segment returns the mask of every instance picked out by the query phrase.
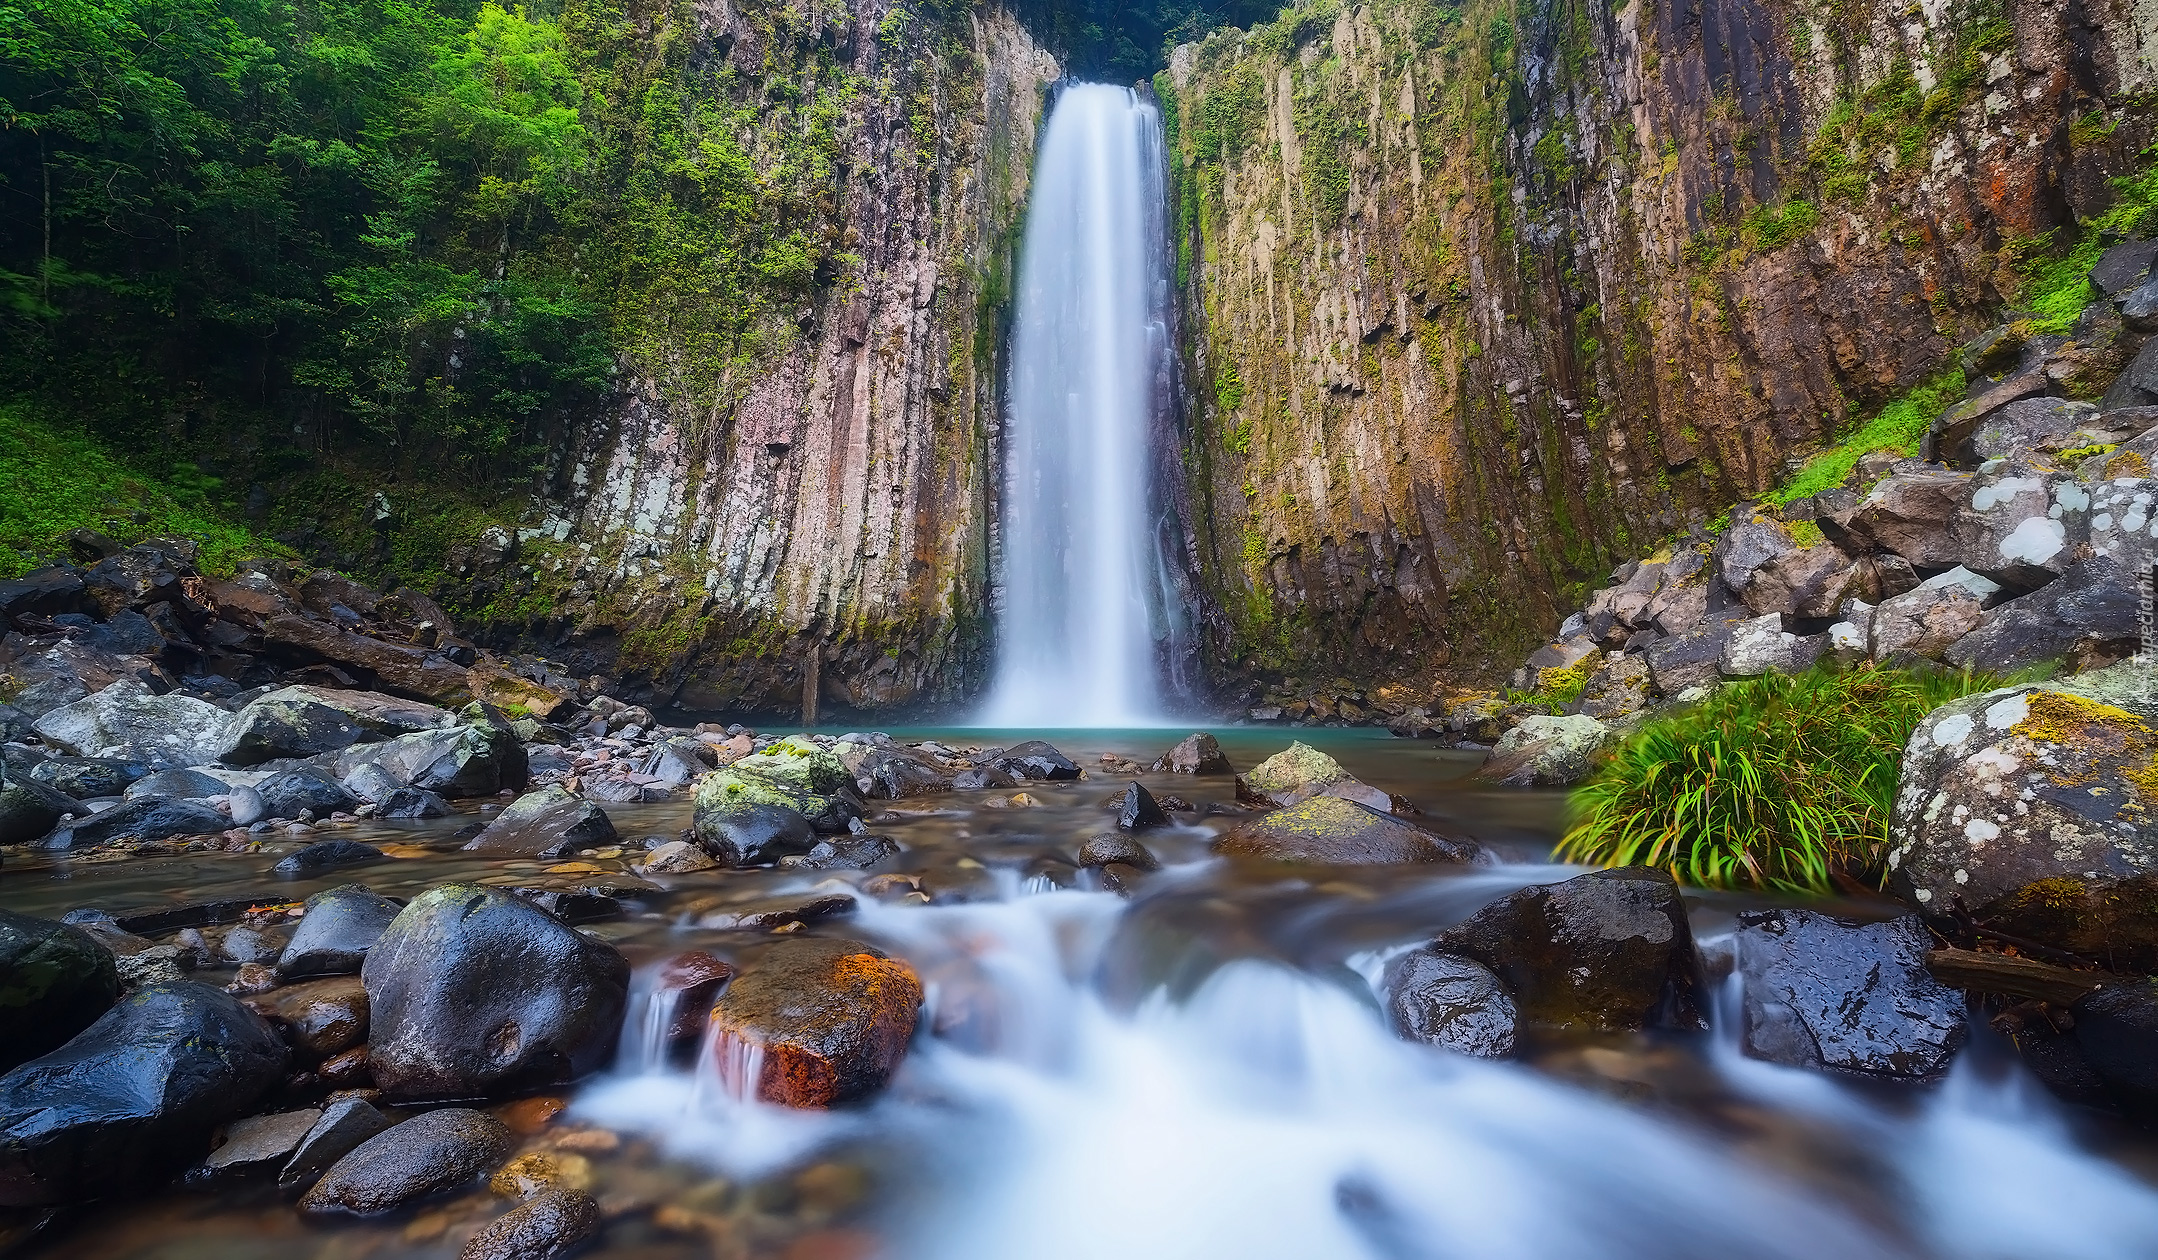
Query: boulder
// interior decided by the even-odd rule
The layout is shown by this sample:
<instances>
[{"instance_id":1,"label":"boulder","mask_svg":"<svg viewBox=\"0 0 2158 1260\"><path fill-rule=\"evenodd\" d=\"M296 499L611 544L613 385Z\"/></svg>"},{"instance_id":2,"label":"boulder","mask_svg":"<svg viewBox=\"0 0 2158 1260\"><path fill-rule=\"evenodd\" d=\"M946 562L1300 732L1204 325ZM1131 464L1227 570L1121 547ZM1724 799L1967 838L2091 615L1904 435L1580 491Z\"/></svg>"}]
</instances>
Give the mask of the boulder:
<instances>
[{"instance_id":1,"label":"boulder","mask_svg":"<svg viewBox=\"0 0 2158 1260\"><path fill-rule=\"evenodd\" d=\"M1783 630L1782 614L1772 613L1754 620L1739 623L1724 644L1718 668L1722 675L1735 678L1760 676L1771 673L1796 674L1808 669L1825 653L1829 645L1827 635L1799 636Z\"/></svg>"},{"instance_id":2,"label":"boulder","mask_svg":"<svg viewBox=\"0 0 2158 1260\"><path fill-rule=\"evenodd\" d=\"M1648 661L1644 653L1629 652L1606 660L1589 678L1578 699L1580 715L1603 720L1621 718L1643 710L1650 704L1653 685Z\"/></svg>"},{"instance_id":3,"label":"boulder","mask_svg":"<svg viewBox=\"0 0 2158 1260\"><path fill-rule=\"evenodd\" d=\"M201 1157L217 1127L246 1113L284 1074L288 1051L269 1025L227 992L186 981L137 989L59 1049L0 1076L0 1207L34 1206L141 1189Z\"/></svg>"},{"instance_id":4,"label":"boulder","mask_svg":"<svg viewBox=\"0 0 2158 1260\"><path fill-rule=\"evenodd\" d=\"M151 773L151 767L144 762L104 758L55 757L41 762L29 771L31 781L51 787L78 801L120 796L128 786Z\"/></svg>"},{"instance_id":5,"label":"boulder","mask_svg":"<svg viewBox=\"0 0 2158 1260\"><path fill-rule=\"evenodd\" d=\"M499 890L454 884L430 890L411 901L368 952L361 971L372 1006L370 1067L377 1086L392 1100L494 1096L567 1083L604 1067L612 1057L626 1000L629 967L612 947L587 938L540 909Z\"/></svg>"},{"instance_id":6,"label":"boulder","mask_svg":"<svg viewBox=\"0 0 2158 1260\"><path fill-rule=\"evenodd\" d=\"M872 946L856 941L793 937L776 943L727 988L712 1009L713 1056L707 1067L732 1094L795 1107L826 1107L849 1102L880 1090L902 1059L914 1031L924 991L913 969Z\"/></svg>"},{"instance_id":7,"label":"boulder","mask_svg":"<svg viewBox=\"0 0 2158 1260\"><path fill-rule=\"evenodd\" d=\"M1797 909L1740 912L1735 935L1736 966L1743 982L1742 1043L1747 1055L1774 1062L1880 1079L1927 1081L1943 1076L1968 1034L1962 993L1934 978L1925 965L1932 937L1916 914L1878 922L1863 922Z\"/></svg>"},{"instance_id":8,"label":"boulder","mask_svg":"<svg viewBox=\"0 0 2158 1260\"><path fill-rule=\"evenodd\" d=\"M1364 865L1477 861L1481 851L1474 841L1430 831L1394 816L1337 796L1319 795L1246 821L1215 840L1213 846L1220 853L1281 861L1341 865Z\"/></svg>"},{"instance_id":9,"label":"boulder","mask_svg":"<svg viewBox=\"0 0 2158 1260\"><path fill-rule=\"evenodd\" d=\"M1758 615L1780 614L1805 619L1819 619L1830 615L1864 578L1859 566L1833 544L1825 542L1781 553L1754 571L1751 579L1740 593L1744 604Z\"/></svg>"},{"instance_id":10,"label":"boulder","mask_svg":"<svg viewBox=\"0 0 2158 1260\"><path fill-rule=\"evenodd\" d=\"M279 861L272 869L279 875L306 877L337 868L386 860L381 850L365 843L343 838L336 838L309 845Z\"/></svg>"},{"instance_id":11,"label":"boulder","mask_svg":"<svg viewBox=\"0 0 2158 1260\"><path fill-rule=\"evenodd\" d=\"M569 1254L598 1233L604 1221L599 1203L586 1191L567 1187L554 1187L538 1194L482 1226L469 1237L459 1253L459 1260L556 1260Z\"/></svg>"},{"instance_id":12,"label":"boulder","mask_svg":"<svg viewBox=\"0 0 2158 1260\"><path fill-rule=\"evenodd\" d=\"M1963 555L1956 526L1970 500L1974 480L1971 474L1931 470L1896 473L1881 480L1839 526L1842 537L1830 536L1854 554L1885 552L1898 555L1920 570L1946 569L1962 563ZM1822 522L1825 533L1832 523Z\"/></svg>"},{"instance_id":13,"label":"boulder","mask_svg":"<svg viewBox=\"0 0 2158 1260\"><path fill-rule=\"evenodd\" d=\"M1973 463L2020 456L2055 439L2072 433L2089 422L2098 412L2091 404L2050 397L2030 397L2006 403L1977 419L1971 431L1967 456Z\"/></svg>"},{"instance_id":14,"label":"boulder","mask_svg":"<svg viewBox=\"0 0 2158 1260\"><path fill-rule=\"evenodd\" d=\"M288 1194L303 1191L315 1184L334 1163L366 1141L390 1127L392 1122L364 1098L348 1094L329 1101L323 1108L318 1119L303 1136L277 1175L279 1189Z\"/></svg>"},{"instance_id":15,"label":"boulder","mask_svg":"<svg viewBox=\"0 0 2158 1260\"><path fill-rule=\"evenodd\" d=\"M375 1214L467 1185L499 1165L515 1147L514 1135L500 1121L484 1112L458 1106L426 1112L382 1131L364 1141L334 1163L299 1201L299 1212L310 1217Z\"/></svg>"},{"instance_id":16,"label":"boulder","mask_svg":"<svg viewBox=\"0 0 2158 1260\"><path fill-rule=\"evenodd\" d=\"M1222 751L1215 737L1208 733L1198 732L1189 735L1158 759L1152 768L1155 773L1172 773L1196 775L1229 775L1235 773L1233 766Z\"/></svg>"},{"instance_id":17,"label":"boulder","mask_svg":"<svg viewBox=\"0 0 2158 1260\"><path fill-rule=\"evenodd\" d=\"M1699 626L1707 615L1709 590L1706 569L1707 558L1697 550L1686 548L1675 554L1663 583L1644 609L1642 617L1644 628L1652 627L1665 635L1681 635Z\"/></svg>"},{"instance_id":18,"label":"boulder","mask_svg":"<svg viewBox=\"0 0 2158 1260\"><path fill-rule=\"evenodd\" d=\"M48 834L67 816L89 813L88 808L67 794L39 782L29 775L9 769L0 769L0 845L24 844Z\"/></svg>"},{"instance_id":19,"label":"boulder","mask_svg":"<svg viewBox=\"0 0 2158 1260\"><path fill-rule=\"evenodd\" d=\"M1006 750L990 762L990 766L1022 781L1031 780L1058 781L1079 779L1080 769L1047 741L1025 741Z\"/></svg>"},{"instance_id":20,"label":"boulder","mask_svg":"<svg viewBox=\"0 0 2158 1260\"><path fill-rule=\"evenodd\" d=\"M358 884L350 884L317 893L307 899L303 916L276 963L277 977L288 982L315 976L357 974L369 950L400 912L399 905Z\"/></svg>"},{"instance_id":21,"label":"boulder","mask_svg":"<svg viewBox=\"0 0 2158 1260\"><path fill-rule=\"evenodd\" d=\"M2059 580L1984 613L1979 626L1954 642L1942 655L1950 665L2004 673L2048 661L2063 661L2072 669L2087 669L2132 656L2141 640L2138 616L2141 595L2132 573L2110 556L2092 556L2069 567Z\"/></svg>"},{"instance_id":22,"label":"boulder","mask_svg":"<svg viewBox=\"0 0 2158 1260\"><path fill-rule=\"evenodd\" d=\"M1719 679L1724 642L1745 619L1719 613L1714 616L1700 618L1693 627L1657 641L1645 649L1651 679L1657 691L1665 697L1676 696L1690 688Z\"/></svg>"},{"instance_id":23,"label":"boulder","mask_svg":"<svg viewBox=\"0 0 2158 1260\"><path fill-rule=\"evenodd\" d=\"M227 795L231 789L225 781L197 770L187 769L171 769L150 774L128 785L123 794L125 799L132 800L148 797L159 798L201 800Z\"/></svg>"},{"instance_id":24,"label":"boulder","mask_svg":"<svg viewBox=\"0 0 2158 1260\"><path fill-rule=\"evenodd\" d=\"M340 751L357 743L373 742L413 732L454 726L455 720L448 712L433 705L369 692L295 686L273 691L250 702L235 717L220 759L229 765L249 766L280 758L306 758Z\"/></svg>"},{"instance_id":25,"label":"boulder","mask_svg":"<svg viewBox=\"0 0 2158 1260\"><path fill-rule=\"evenodd\" d=\"M1744 596L1763 569L1799 548L1788 529L1779 522L1758 516L1749 516L1724 531L1717 540L1711 558L1714 573L1730 591Z\"/></svg>"},{"instance_id":26,"label":"boulder","mask_svg":"<svg viewBox=\"0 0 2158 1260\"><path fill-rule=\"evenodd\" d=\"M699 844L677 839L650 851L645 860L634 868L641 875L689 874L717 868L719 864L703 850Z\"/></svg>"},{"instance_id":27,"label":"boulder","mask_svg":"<svg viewBox=\"0 0 2158 1260\"><path fill-rule=\"evenodd\" d=\"M1599 654L1600 649L1595 640L1585 634L1578 633L1547 644L1529 655L1526 664L1532 674L1540 676L1545 672L1572 670Z\"/></svg>"},{"instance_id":28,"label":"boulder","mask_svg":"<svg viewBox=\"0 0 2158 1260\"><path fill-rule=\"evenodd\" d=\"M1081 867L1096 868L1116 864L1122 864L1141 871L1159 870L1161 864L1154 854L1142 844L1128 835L1112 832L1092 836L1082 844L1078 854L1078 863Z\"/></svg>"},{"instance_id":29,"label":"boulder","mask_svg":"<svg viewBox=\"0 0 2158 1260\"><path fill-rule=\"evenodd\" d=\"M864 833L823 838L801 856L783 859L783 864L793 869L814 870L867 870L890 860L901 852L900 846L888 836Z\"/></svg>"},{"instance_id":30,"label":"boulder","mask_svg":"<svg viewBox=\"0 0 2158 1260\"><path fill-rule=\"evenodd\" d=\"M2158 405L2158 340L2145 343L2130 363L2106 390L2100 403L2101 411Z\"/></svg>"},{"instance_id":31,"label":"boulder","mask_svg":"<svg viewBox=\"0 0 2158 1260\"><path fill-rule=\"evenodd\" d=\"M1912 591L1885 601L1873 610L1870 627L1871 655L1878 661L1899 653L1936 660L1942 659L1959 639L1982 625L1984 610L1983 601L1964 584L1929 582Z\"/></svg>"},{"instance_id":32,"label":"boulder","mask_svg":"<svg viewBox=\"0 0 2158 1260\"><path fill-rule=\"evenodd\" d=\"M2158 834L2147 821L2158 800L2158 704L2147 688L2144 667L2130 663L2062 680L2004 688L1955 700L1925 717L1907 743L1890 828L1891 887L1930 915L1951 915L1958 903L1982 926L2100 960L2114 971L2158 972Z\"/></svg>"},{"instance_id":33,"label":"boulder","mask_svg":"<svg viewBox=\"0 0 2158 1260\"><path fill-rule=\"evenodd\" d=\"M2106 480L2091 487L2088 523L2088 542L2093 555L2111 558L2133 572L2142 572L2158 562L2158 510L2152 505L2158 498L2158 478L2137 477Z\"/></svg>"},{"instance_id":34,"label":"boulder","mask_svg":"<svg viewBox=\"0 0 2158 1260\"><path fill-rule=\"evenodd\" d=\"M570 716L577 706L575 697L520 676L491 660L482 660L467 669L467 684L474 697L482 702L513 713L526 713L544 723Z\"/></svg>"},{"instance_id":35,"label":"boulder","mask_svg":"<svg viewBox=\"0 0 2158 1260\"><path fill-rule=\"evenodd\" d=\"M121 992L112 951L76 926L0 909L0 1072L53 1051L90 1026L111 1007Z\"/></svg>"},{"instance_id":36,"label":"boulder","mask_svg":"<svg viewBox=\"0 0 2158 1260\"><path fill-rule=\"evenodd\" d=\"M433 792L411 787L399 787L389 791L375 802L376 807L372 816L378 820L405 821L446 817L453 812L449 802Z\"/></svg>"},{"instance_id":37,"label":"boulder","mask_svg":"<svg viewBox=\"0 0 2158 1260\"><path fill-rule=\"evenodd\" d=\"M159 767L186 767L213 763L225 747L233 715L213 705L180 694L158 695L137 679L124 678L85 698L53 710L37 720L33 727L44 741L78 756L143 761Z\"/></svg>"},{"instance_id":38,"label":"boulder","mask_svg":"<svg viewBox=\"0 0 2158 1260\"><path fill-rule=\"evenodd\" d=\"M390 643L348 631L333 622L303 616L287 615L266 618L260 630L266 643L279 654L303 661L326 661L371 679L383 691L443 704L462 705L472 700L466 669L444 655L422 648Z\"/></svg>"},{"instance_id":39,"label":"boulder","mask_svg":"<svg viewBox=\"0 0 2158 1260\"><path fill-rule=\"evenodd\" d=\"M1951 406L1932 425L1924 441L1924 456L1928 461L1948 464L1958 468L1972 468L1990 456L1979 456L1972 448L1973 434L2002 410L2023 400L2043 397L2052 386L2042 371L2030 371L2017 374L1991 387L1979 388L1964 400Z\"/></svg>"},{"instance_id":40,"label":"boulder","mask_svg":"<svg viewBox=\"0 0 2158 1260\"><path fill-rule=\"evenodd\" d=\"M399 784L441 794L451 799L490 796L504 789L521 790L528 780L528 765L524 749L510 730L490 725L448 727L412 733L376 743L356 745L328 758L324 767L341 782L349 779L364 766L373 765Z\"/></svg>"},{"instance_id":41,"label":"boulder","mask_svg":"<svg viewBox=\"0 0 2158 1260\"><path fill-rule=\"evenodd\" d=\"M467 851L502 857L555 857L581 849L605 846L617 840L617 833L607 814L599 806L579 798L560 785L549 785L521 796L497 815L463 848Z\"/></svg>"},{"instance_id":42,"label":"boulder","mask_svg":"<svg viewBox=\"0 0 2158 1260\"><path fill-rule=\"evenodd\" d=\"M2090 490L2074 476L2010 462L1983 472L1975 479L1968 504L1955 523L1955 539L1960 565L2003 586L2018 591L2035 589L2054 579L2072 562L2089 536Z\"/></svg>"},{"instance_id":43,"label":"boulder","mask_svg":"<svg viewBox=\"0 0 2158 1260\"><path fill-rule=\"evenodd\" d=\"M310 980L284 986L250 1002L257 1010L273 1018L286 1029L288 1041L307 1063L318 1062L366 1042L370 1021L369 998L360 977L345 975Z\"/></svg>"},{"instance_id":44,"label":"boulder","mask_svg":"<svg viewBox=\"0 0 2158 1260\"><path fill-rule=\"evenodd\" d=\"M308 1109L248 1117L227 1125L222 1141L202 1163L188 1173L185 1179L188 1184L203 1187L234 1185L258 1178L266 1180L281 1169L321 1117L321 1111Z\"/></svg>"},{"instance_id":45,"label":"boulder","mask_svg":"<svg viewBox=\"0 0 2158 1260\"><path fill-rule=\"evenodd\" d=\"M850 822L862 814L853 776L838 757L799 737L789 737L764 752L744 757L706 776L698 785L693 810L695 818L732 816L755 804L788 808L807 818L814 829L827 834L848 831Z\"/></svg>"},{"instance_id":46,"label":"boulder","mask_svg":"<svg viewBox=\"0 0 2158 1260\"><path fill-rule=\"evenodd\" d=\"M1400 1037L1475 1057L1496 1059L1511 1057L1515 1049L1517 1015L1514 1003L1492 971L1471 959L1440 953L1426 946L1403 954L1388 962L1380 987L1390 1021Z\"/></svg>"},{"instance_id":47,"label":"boulder","mask_svg":"<svg viewBox=\"0 0 2158 1260\"><path fill-rule=\"evenodd\" d=\"M864 794L872 799L895 800L953 790L952 778L926 758L898 748L871 748L866 750L854 772L857 785Z\"/></svg>"},{"instance_id":48,"label":"boulder","mask_svg":"<svg viewBox=\"0 0 2158 1260\"><path fill-rule=\"evenodd\" d=\"M276 773L253 786L267 818L298 818L305 813L322 820L337 812L351 810L360 804L359 799L324 771L311 767Z\"/></svg>"},{"instance_id":49,"label":"boulder","mask_svg":"<svg viewBox=\"0 0 2158 1260\"><path fill-rule=\"evenodd\" d=\"M1140 783L1132 781L1119 802L1117 827L1127 831L1173 826L1171 819L1149 791Z\"/></svg>"},{"instance_id":50,"label":"boulder","mask_svg":"<svg viewBox=\"0 0 2158 1260\"><path fill-rule=\"evenodd\" d=\"M80 572L73 565L45 566L17 579L0 582L0 614L10 618L26 615L49 618L59 614L84 611L89 606Z\"/></svg>"},{"instance_id":51,"label":"boulder","mask_svg":"<svg viewBox=\"0 0 2158 1260\"><path fill-rule=\"evenodd\" d=\"M1700 978L1693 940L1676 884L1666 872L1637 867L1593 872L1560 883L1528 886L1484 907L1467 921L1441 934L1432 945L1436 951L1474 960L1492 971L1512 998L1522 1030L1621 1032L1651 1027L1698 1028L1701 1024Z\"/></svg>"},{"instance_id":52,"label":"boulder","mask_svg":"<svg viewBox=\"0 0 2158 1260\"><path fill-rule=\"evenodd\" d=\"M699 841L724 867L766 866L786 856L805 854L816 844L816 831L802 813L784 805L759 803L729 804L722 795L718 804L707 807L705 794L700 790L693 826Z\"/></svg>"},{"instance_id":53,"label":"boulder","mask_svg":"<svg viewBox=\"0 0 2158 1260\"><path fill-rule=\"evenodd\" d=\"M1244 786L1276 806L1290 806L1319 794L1341 795L1383 810L1388 806L1385 795L1363 785L1327 754L1300 742L1293 742L1288 749L1265 760L1243 776ZM1336 791L1345 787L1363 791Z\"/></svg>"},{"instance_id":54,"label":"boulder","mask_svg":"<svg viewBox=\"0 0 2158 1260\"><path fill-rule=\"evenodd\" d=\"M182 835L218 834L231 826L229 817L203 802L139 797L70 823L35 845L42 850L60 852L123 840L154 841Z\"/></svg>"},{"instance_id":55,"label":"boulder","mask_svg":"<svg viewBox=\"0 0 2158 1260\"><path fill-rule=\"evenodd\" d=\"M1615 732L1596 719L1585 715L1562 716L1534 715L1526 717L1500 740L1484 766L1476 773L1481 780L1509 787L1567 787L1584 781L1593 773L1596 755L1615 739Z\"/></svg>"}]
</instances>

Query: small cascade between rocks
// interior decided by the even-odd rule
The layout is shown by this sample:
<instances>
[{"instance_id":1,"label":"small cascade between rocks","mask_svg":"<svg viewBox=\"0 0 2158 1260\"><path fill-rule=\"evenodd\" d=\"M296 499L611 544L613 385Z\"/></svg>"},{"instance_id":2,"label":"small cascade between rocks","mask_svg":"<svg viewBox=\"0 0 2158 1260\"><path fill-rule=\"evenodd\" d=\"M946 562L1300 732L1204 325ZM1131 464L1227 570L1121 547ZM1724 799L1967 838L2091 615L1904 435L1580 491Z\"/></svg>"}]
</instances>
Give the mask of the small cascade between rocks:
<instances>
[{"instance_id":1,"label":"small cascade between rocks","mask_svg":"<svg viewBox=\"0 0 2158 1260\"><path fill-rule=\"evenodd\" d=\"M1174 575L1175 556L1160 542L1166 522L1154 434L1171 401L1170 284L1160 112L1153 102L1128 88L1077 83L1060 92L1042 135L1019 266L1005 435L1005 486L999 523L996 667L980 723L993 726L1070 727L1142 726L1166 719L1165 694L1183 685L1188 619Z\"/></svg>"}]
</instances>

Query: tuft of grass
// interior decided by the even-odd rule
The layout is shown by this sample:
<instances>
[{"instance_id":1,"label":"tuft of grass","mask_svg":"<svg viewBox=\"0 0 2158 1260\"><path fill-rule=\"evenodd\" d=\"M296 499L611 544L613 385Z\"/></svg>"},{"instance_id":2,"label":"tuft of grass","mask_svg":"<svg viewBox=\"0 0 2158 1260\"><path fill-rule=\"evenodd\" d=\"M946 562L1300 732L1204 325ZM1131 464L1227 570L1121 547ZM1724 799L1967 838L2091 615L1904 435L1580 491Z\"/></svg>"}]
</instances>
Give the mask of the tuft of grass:
<instances>
[{"instance_id":1,"label":"tuft of grass","mask_svg":"<svg viewBox=\"0 0 2158 1260\"><path fill-rule=\"evenodd\" d=\"M1876 450L1892 450L1907 456L1916 454L1929 425L1964 392L1966 382L1959 367L1917 386L1887 404L1841 442L1815 456L1800 472L1784 485L1764 496L1764 501L1781 506L1843 484L1861 457Z\"/></svg>"},{"instance_id":2,"label":"tuft of grass","mask_svg":"<svg viewBox=\"0 0 2158 1260\"><path fill-rule=\"evenodd\" d=\"M65 558L62 538L76 528L90 528L126 545L151 537L184 537L200 547L199 568L216 576L229 575L241 559L292 553L229 518L211 498L221 485L191 462L178 462L155 472L121 463L101 442L83 430L49 422L28 408L0 403L0 578L16 577L54 559Z\"/></svg>"},{"instance_id":3,"label":"tuft of grass","mask_svg":"<svg viewBox=\"0 0 2158 1260\"><path fill-rule=\"evenodd\" d=\"M1906 671L1868 665L1843 672L1819 667L1799 675L1770 675L1728 684L1698 706L1653 720L1619 746L1597 775L1573 795L1575 822L1557 848L1561 859L1605 866L1644 865L1668 870L1680 881L1707 887L1749 887L1827 893L1832 872L1872 868L1884 852L1901 754L1913 730L1928 713L1953 699L2005 685L1998 676L1976 672Z\"/></svg>"}]
</instances>

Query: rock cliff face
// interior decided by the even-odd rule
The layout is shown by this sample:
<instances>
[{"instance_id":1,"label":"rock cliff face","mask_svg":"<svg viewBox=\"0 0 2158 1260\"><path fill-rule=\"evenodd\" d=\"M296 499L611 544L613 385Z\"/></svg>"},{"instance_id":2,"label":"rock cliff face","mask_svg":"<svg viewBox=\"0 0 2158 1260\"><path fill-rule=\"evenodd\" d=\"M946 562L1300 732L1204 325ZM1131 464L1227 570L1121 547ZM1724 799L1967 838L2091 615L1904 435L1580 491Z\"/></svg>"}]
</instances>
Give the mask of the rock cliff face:
<instances>
[{"instance_id":1,"label":"rock cliff face","mask_svg":"<svg viewBox=\"0 0 2158 1260\"><path fill-rule=\"evenodd\" d=\"M1200 394L1186 448L1195 570L1204 576L1213 659L1230 675L1278 670L1470 675L1518 655L1618 561L1769 487L1885 401L1956 368L1956 347L2020 298L2026 261L2066 245L2152 140L2152 117L2134 105L2158 85L2158 10L2143 0L1929 0L1919 5L1799 0L1472 0L1458 7L1429 0L1306 1L1270 25L1179 48L1157 86L1171 104L1189 367ZM2087 329L2095 380L2119 366L2111 329ZM2055 392L2086 389L2072 373Z\"/></svg>"},{"instance_id":2,"label":"rock cliff face","mask_svg":"<svg viewBox=\"0 0 2158 1260\"><path fill-rule=\"evenodd\" d=\"M999 409L999 331L1045 87L1060 71L1014 18L988 5L913 6L897 0L698 0L691 25L654 18L653 38L692 40L688 64L723 96L679 106L738 125L742 148L760 168L803 157L800 137L824 126L831 142L805 159L828 164L829 193L806 231L833 245L847 267L794 310L779 312L749 345L726 346L694 364L696 329L680 329L680 344L630 364L616 407L564 450L514 538L503 531L452 558L455 576L507 592L538 624L542 646L582 667L627 675L626 692L697 708L796 709L819 699L861 710L957 698L979 683L983 667L990 445Z\"/></svg>"}]
</instances>

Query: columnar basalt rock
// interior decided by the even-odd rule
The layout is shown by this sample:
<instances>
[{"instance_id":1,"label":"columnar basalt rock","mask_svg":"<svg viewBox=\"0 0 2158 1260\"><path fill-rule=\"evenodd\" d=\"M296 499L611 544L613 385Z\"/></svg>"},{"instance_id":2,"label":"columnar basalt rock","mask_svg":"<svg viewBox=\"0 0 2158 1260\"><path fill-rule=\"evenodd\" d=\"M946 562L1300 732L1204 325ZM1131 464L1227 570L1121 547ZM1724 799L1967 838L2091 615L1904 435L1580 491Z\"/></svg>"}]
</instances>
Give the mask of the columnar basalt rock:
<instances>
[{"instance_id":1,"label":"columnar basalt rock","mask_svg":"<svg viewBox=\"0 0 2158 1260\"><path fill-rule=\"evenodd\" d=\"M1956 366L1956 352L2016 291L2001 248L2105 208L2117 175L2151 139L2150 119L2129 103L2158 80L2158 30L2147 6L2104 0L2068 14L2047 0L1926 7L1864 2L1826 21L1798 4L1449 6L1402 1L1289 7L1274 24L1177 48L1161 84L1173 98L1188 359L1201 418L1188 442L1196 569L1206 577L1214 657L1227 668L1459 673L1514 661L1616 562L1785 479L1799 461L1887 400ZM2101 329L2068 351L2017 396L2101 390L2132 343ZM1822 563L1786 576L1806 616L1829 616L1845 593L1829 589L1844 566ZM1986 449L2012 441L2062 406L2046 399L1986 422Z\"/></svg>"}]
</instances>

